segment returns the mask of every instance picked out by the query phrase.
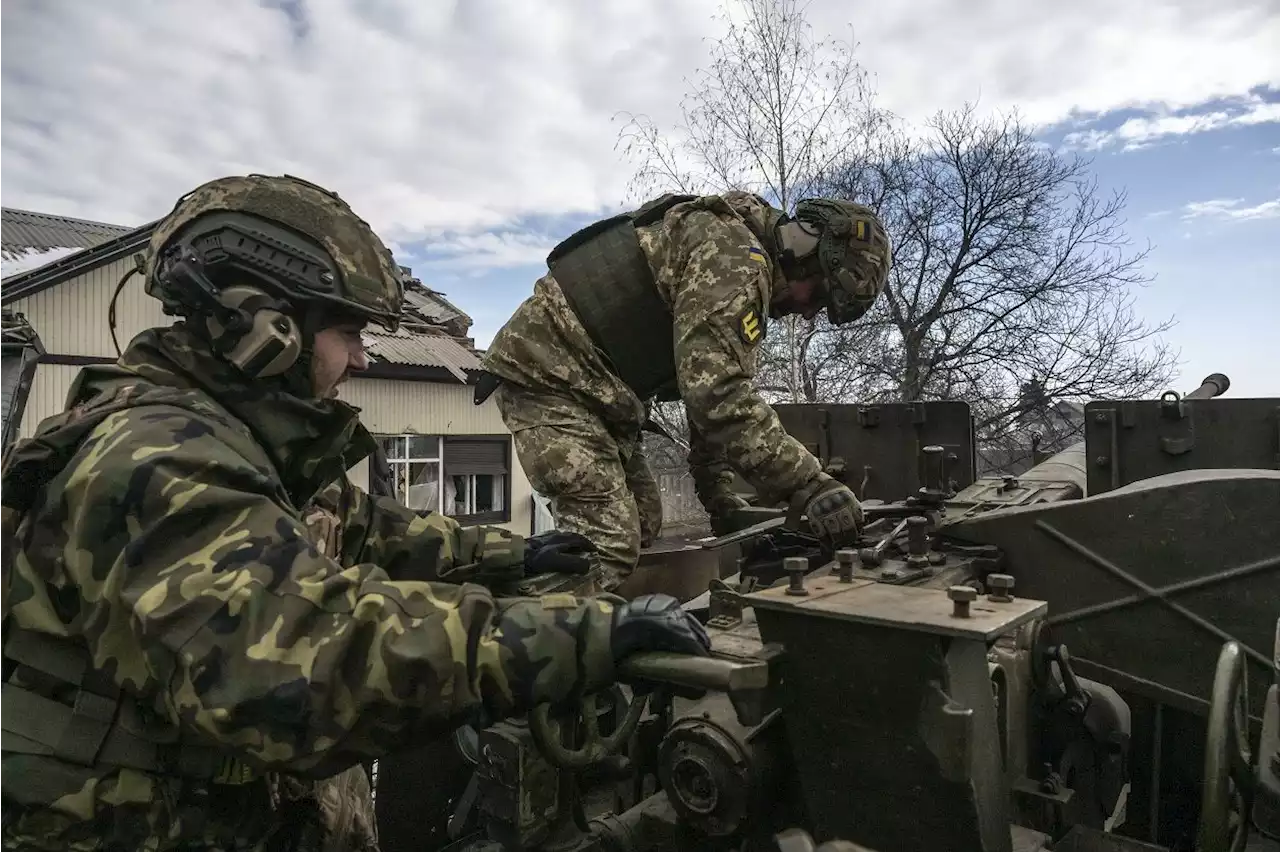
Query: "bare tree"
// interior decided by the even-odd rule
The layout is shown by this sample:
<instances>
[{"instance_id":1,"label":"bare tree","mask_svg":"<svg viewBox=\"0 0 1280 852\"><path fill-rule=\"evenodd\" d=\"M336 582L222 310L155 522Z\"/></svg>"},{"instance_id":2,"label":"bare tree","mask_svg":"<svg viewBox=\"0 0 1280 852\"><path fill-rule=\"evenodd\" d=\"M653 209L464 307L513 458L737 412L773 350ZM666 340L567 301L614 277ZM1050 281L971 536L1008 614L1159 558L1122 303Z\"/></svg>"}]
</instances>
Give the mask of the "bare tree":
<instances>
[{"instance_id":1,"label":"bare tree","mask_svg":"<svg viewBox=\"0 0 1280 852\"><path fill-rule=\"evenodd\" d=\"M839 164L856 161L890 123L891 115L875 106L867 73L853 57L854 44L814 39L802 5L794 0L744 0L742 20L735 20L726 6L722 13L727 33L712 45L710 68L701 70L681 104L682 121L668 133L646 117L628 114L618 141L626 154L640 162L630 188L637 201L666 192L713 193L735 189L755 192L787 212ZM832 328L822 319L811 322L791 316L767 337L761 352L761 385L774 400L810 401L835 399L836 388L853 391L857 376L846 371L843 355L859 351L868 344L857 339L860 329Z\"/></svg>"},{"instance_id":2,"label":"bare tree","mask_svg":"<svg viewBox=\"0 0 1280 852\"><path fill-rule=\"evenodd\" d=\"M1007 437L1048 401L1087 401L1093 397L1148 395L1169 381L1176 357L1158 338L1172 322L1150 326L1133 315L1132 290L1150 280L1141 272L1148 250L1132 251L1123 229L1124 194L1100 194L1085 159L1064 155L1040 143L1017 117L980 118L972 106L934 116L922 140L910 140L900 133L882 144L877 162L859 158L830 172L825 192L870 204L878 210L893 238L893 270L875 317L888 329L883 359L868 364L881 370L879 385L888 397L900 399L963 399L972 403L980 443L1008 447ZM1071 436L1060 430L1054 441L1067 441Z\"/></svg>"}]
</instances>

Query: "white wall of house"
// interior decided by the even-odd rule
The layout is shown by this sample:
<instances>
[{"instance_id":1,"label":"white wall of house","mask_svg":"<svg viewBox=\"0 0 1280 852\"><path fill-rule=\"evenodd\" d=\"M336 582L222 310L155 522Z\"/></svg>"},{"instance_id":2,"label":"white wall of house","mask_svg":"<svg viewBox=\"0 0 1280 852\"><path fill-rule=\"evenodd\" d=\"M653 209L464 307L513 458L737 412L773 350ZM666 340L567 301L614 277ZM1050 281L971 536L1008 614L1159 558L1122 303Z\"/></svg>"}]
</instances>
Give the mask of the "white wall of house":
<instances>
[{"instance_id":1,"label":"white wall of house","mask_svg":"<svg viewBox=\"0 0 1280 852\"><path fill-rule=\"evenodd\" d=\"M25 314L49 353L61 355L117 357L110 335L109 311L112 295L121 278L134 264L130 256L93 269L60 284L11 303L12 309ZM176 318L164 315L159 301L147 295L140 275L133 275L125 285L116 301L117 335L122 350L136 334L147 328L172 324Z\"/></svg>"},{"instance_id":2,"label":"white wall of house","mask_svg":"<svg viewBox=\"0 0 1280 852\"><path fill-rule=\"evenodd\" d=\"M509 436L492 400L479 407L472 405L473 388L460 383L388 380L353 377L341 391L342 398L361 409L362 422L376 435L461 436ZM134 265L131 256L99 267L8 305L28 318L50 355L116 358L107 319L112 295L122 276ZM20 430L21 437L29 437L41 420L62 411L69 390L82 366L43 363L38 366ZM146 294L141 277L134 275L124 286L116 302L117 338L122 349L139 331L173 323L175 318L164 315L159 302ZM509 519L499 524L521 534L528 534L533 523L532 492L512 448L508 448ZM368 483L367 463L350 471L352 481L364 488Z\"/></svg>"},{"instance_id":3,"label":"white wall of house","mask_svg":"<svg viewBox=\"0 0 1280 852\"><path fill-rule=\"evenodd\" d=\"M381 379L353 378L340 389L340 398L361 409L361 420L370 431L377 435L444 436L510 436L492 398L479 407L473 404L474 391L470 386ZM510 520L500 525L522 535L528 535L533 525L533 491L507 438ZM368 488L368 466L365 462L349 472L354 483Z\"/></svg>"}]
</instances>

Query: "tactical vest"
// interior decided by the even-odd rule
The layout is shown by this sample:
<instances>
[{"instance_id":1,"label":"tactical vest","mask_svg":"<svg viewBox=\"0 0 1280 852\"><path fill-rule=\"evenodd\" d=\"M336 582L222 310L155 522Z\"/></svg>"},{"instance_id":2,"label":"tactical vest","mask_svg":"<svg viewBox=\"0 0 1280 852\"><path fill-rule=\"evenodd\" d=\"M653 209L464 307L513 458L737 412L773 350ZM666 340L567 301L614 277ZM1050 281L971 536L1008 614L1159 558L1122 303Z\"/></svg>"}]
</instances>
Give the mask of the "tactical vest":
<instances>
[{"instance_id":1,"label":"tactical vest","mask_svg":"<svg viewBox=\"0 0 1280 852\"><path fill-rule=\"evenodd\" d=\"M693 200L698 196L666 194L629 213L620 214L586 226L557 245L548 256L547 265L570 306L598 350L604 355L612 371L644 401L663 391L668 393L676 375L673 315L659 294L648 260L641 247L636 229L659 221L675 205Z\"/></svg>"},{"instance_id":2,"label":"tactical vest","mask_svg":"<svg viewBox=\"0 0 1280 852\"><path fill-rule=\"evenodd\" d=\"M138 406L165 405L191 410L196 391L149 385L127 385L105 393L42 422L35 436L15 444L4 465L2 489L4 550L3 677L0 712L3 722L2 753L44 755L87 768L127 768L158 775L174 775L222 783L244 783L256 776L247 766L219 749L183 743L176 728L155 716L104 673L93 668L91 654L83 642L15 627L9 616L12 567L22 527L45 486L66 467L89 434L110 415ZM69 704L23 686L35 682L68 684L75 692ZM38 789L42 779L28 776L23 783Z\"/></svg>"}]
</instances>

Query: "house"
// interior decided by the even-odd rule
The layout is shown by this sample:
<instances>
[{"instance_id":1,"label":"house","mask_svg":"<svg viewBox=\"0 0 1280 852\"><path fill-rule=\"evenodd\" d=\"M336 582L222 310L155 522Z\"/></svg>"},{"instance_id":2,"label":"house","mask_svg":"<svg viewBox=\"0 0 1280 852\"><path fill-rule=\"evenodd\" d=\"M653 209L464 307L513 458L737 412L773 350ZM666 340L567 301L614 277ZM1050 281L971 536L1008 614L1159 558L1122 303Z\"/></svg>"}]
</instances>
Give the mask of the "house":
<instances>
[{"instance_id":1,"label":"house","mask_svg":"<svg viewBox=\"0 0 1280 852\"><path fill-rule=\"evenodd\" d=\"M353 376L341 389L341 397L361 410L362 421L379 438L385 454L395 495L413 509L441 509L465 523L493 523L526 535L533 529L533 493L515 458L511 440L492 399L481 406L473 406L473 386L480 365L466 313L403 269L407 298L401 327L394 335L375 327L365 334L372 363L368 371ZM156 223L131 228L16 209L3 209L4 278L0 285L0 302L5 310L25 317L43 345L18 434L26 438L42 419L62 410L70 384L83 366L111 362L140 330L174 322L144 290L140 274L124 278L135 266L134 255L144 250ZM369 488L367 460L349 472L353 483Z\"/></svg>"}]
</instances>

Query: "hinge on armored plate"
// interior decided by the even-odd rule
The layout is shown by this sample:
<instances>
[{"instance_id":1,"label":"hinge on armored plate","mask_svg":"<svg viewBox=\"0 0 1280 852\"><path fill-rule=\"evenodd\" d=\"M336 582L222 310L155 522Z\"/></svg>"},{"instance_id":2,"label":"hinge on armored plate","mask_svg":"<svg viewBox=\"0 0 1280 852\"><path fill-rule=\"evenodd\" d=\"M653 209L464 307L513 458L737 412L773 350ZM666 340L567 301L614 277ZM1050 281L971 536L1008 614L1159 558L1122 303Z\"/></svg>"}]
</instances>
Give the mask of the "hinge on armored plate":
<instances>
[{"instance_id":1,"label":"hinge on armored plate","mask_svg":"<svg viewBox=\"0 0 1280 852\"><path fill-rule=\"evenodd\" d=\"M1189 408L1176 391L1166 391L1160 398L1160 408L1161 418L1175 423L1185 421L1185 432L1180 436L1176 437L1161 435L1159 445L1165 453L1172 455L1180 455L1190 451L1195 444L1194 421Z\"/></svg>"},{"instance_id":2,"label":"hinge on armored plate","mask_svg":"<svg viewBox=\"0 0 1280 852\"><path fill-rule=\"evenodd\" d=\"M1091 415L1096 425L1105 428L1107 440L1104 453L1095 457L1091 462L1097 467L1109 469L1110 479L1109 489L1118 488L1120 475L1118 461L1117 463L1119 434L1117 421L1117 411L1113 409L1095 409Z\"/></svg>"},{"instance_id":3,"label":"hinge on armored plate","mask_svg":"<svg viewBox=\"0 0 1280 852\"><path fill-rule=\"evenodd\" d=\"M860 426L867 428L873 428L879 425L880 421L880 408L877 406L860 406L857 410L857 416Z\"/></svg>"},{"instance_id":4,"label":"hinge on armored plate","mask_svg":"<svg viewBox=\"0 0 1280 852\"><path fill-rule=\"evenodd\" d=\"M824 408L819 410L819 422L818 426L819 436L819 444L817 456L824 465L830 463L831 447L831 439L830 435L831 421L831 412Z\"/></svg>"}]
</instances>

